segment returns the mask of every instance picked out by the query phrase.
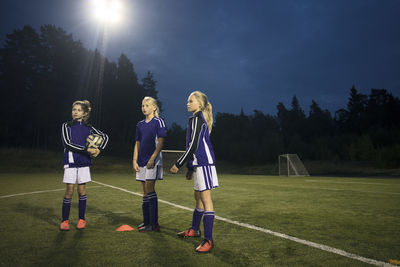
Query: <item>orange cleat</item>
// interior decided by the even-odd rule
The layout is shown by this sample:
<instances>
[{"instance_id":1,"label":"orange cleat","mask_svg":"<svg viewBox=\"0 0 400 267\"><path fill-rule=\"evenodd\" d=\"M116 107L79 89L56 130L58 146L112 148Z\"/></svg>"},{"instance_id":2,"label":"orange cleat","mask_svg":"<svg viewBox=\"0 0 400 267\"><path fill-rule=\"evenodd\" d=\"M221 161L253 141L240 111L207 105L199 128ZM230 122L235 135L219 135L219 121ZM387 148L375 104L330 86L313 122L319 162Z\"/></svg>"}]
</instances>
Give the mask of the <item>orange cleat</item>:
<instances>
[{"instance_id":1,"label":"orange cleat","mask_svg":"<svg viewBox=\"0 0 400 267\"><path fill-rule=\"evenodd\" d=\"M60 230L65 231L71 230L70 229L69 224L69 220L64 220L60 225Z\"/></svg>"},{"instance_id":2,"label":"orange cleat","mask_svg":"<svg viewBox=\"0 0 400 267\"><path fill-rule=\"evenodd\" d=\"M204 239L201 243L196 249L196 252L203 253L209 252L213 247L213 241L211 240Z\"/></svg>"},{"instance_id":3,"label":"orange cleat","mask_svg":"<svg viewBox=\"0 0 400 267\"><path fill-rule=\"evenodd\" d=\"M177 234L180 237L200 237L201 235L201 234L200 230L195 231L193 228L190 228L186 230Z\"/></svg>"},{"instance_id":4,"label":"orange cleat","mask_svg":"<svg viewBox=\"0 0 400 267\"><path fill-rule=\"evenodd\" d=\"M84 229L86 226L86 221L82 219L79 219L78 223L76 227L78 229Z\"/></svg>"}]
</instances>

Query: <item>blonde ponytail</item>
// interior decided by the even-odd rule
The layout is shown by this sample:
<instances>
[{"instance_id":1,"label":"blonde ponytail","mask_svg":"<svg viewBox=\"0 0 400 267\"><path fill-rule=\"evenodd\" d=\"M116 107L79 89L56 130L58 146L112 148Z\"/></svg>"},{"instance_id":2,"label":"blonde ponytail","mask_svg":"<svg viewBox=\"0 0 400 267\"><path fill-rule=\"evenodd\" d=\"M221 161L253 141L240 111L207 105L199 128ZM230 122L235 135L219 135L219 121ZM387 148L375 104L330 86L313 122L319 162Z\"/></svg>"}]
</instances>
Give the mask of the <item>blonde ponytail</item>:
<instances>
[{"instance_id":1,"label":"blonde ponytail","mask_svg":"<svg viewBox=\"0 0 400 267\"><path fill-rule=\"evenodd\" d=\"M213 123L212 106L208 99L206 95L200 91L195 91L191 93L191 95L195 96L198 102L200 103L201 107L201 111L203 112L209 131L210 134L211 132Z\"/></svg>"},{"instance_id":2,"label":"blonde ponytail","mask_svg":"<svg viewBox=\"0 0 400 267\"><path fill-rule=\"evenodd\" d=\"M203 113L205 117L206 122L209 129L209 133L211 133L212 129L213 122L212 107L211 103L209 101L206 106L204 108Z\"/></svg>"}]
</instances>

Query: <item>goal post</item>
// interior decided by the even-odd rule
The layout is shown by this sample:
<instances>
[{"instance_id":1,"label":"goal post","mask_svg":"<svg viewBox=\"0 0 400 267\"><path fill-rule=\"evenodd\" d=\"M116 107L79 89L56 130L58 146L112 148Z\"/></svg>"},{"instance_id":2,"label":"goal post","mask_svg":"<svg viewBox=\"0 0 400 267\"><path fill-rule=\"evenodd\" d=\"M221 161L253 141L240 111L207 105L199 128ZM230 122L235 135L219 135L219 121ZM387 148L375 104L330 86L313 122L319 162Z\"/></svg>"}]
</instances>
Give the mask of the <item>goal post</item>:
<instances>
[{"instance_id":1,"label":"goal post","mask_svg":"<svg viewBox=\"0 0 400 267\"><path fill-rule=\"evenodd\" d=\"M279 176L310 176L306 168L300 159L297 154L283 154L278 156L279 174Z\"/></svg>"}]
</instances>

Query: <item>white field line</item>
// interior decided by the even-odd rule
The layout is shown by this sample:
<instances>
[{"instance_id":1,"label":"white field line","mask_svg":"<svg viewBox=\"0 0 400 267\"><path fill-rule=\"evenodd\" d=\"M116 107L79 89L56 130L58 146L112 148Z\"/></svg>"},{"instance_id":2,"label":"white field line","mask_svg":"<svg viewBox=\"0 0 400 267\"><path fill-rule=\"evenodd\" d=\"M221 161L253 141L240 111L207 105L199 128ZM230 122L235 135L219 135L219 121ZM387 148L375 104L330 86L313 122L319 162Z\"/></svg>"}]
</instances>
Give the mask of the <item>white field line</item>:
<instances>
[{"instance_id":1,"label":"white field line","mask_svg":"<svg viewBox=\"0 0 400 267\"><path fill-rule=\"evenodd\" d=\"M388 192L376 191L372 191L356 190L346 189L328 188L318 187L314 189L318 189L326 190L337 191L347 191L363 193L374 193L378 194L395 195L400 195L400 193L396 192ZM312 189L314 188L306 187L304 188ZM302 187L297 187L300 188Z\"/></svg>"},{"instance_id":2,"label":"white field line","mask_svg":"<svg viewBox=\"0 0 400 267\"><path fill-rule=\"evenodd\" d=\"M373 193L377 194L396 195L400 195L400 193L398 192L392 192L374 191L359 190L347 189L332 188L316 187L312 187L302 186L304 187L298 186L289 185L275 184L269 184L269 185L281 187L287 187L301 189L317 189L333 191L347 191L361 193Z\"/></svg>"},{"instance_id":3,"label":"white field line","mask_svg":"<svg viewBox=\"0 0 400 267\"><path fill-rule=\"evenodd\" d=\"M342 184L357 184L374 185L385 185L390 186L394 184L382 183L375 183L359 182L342 182L326 181L310 180L304 180L307 182L325 183L329 183Z\"/></svg>"},{"instance_id":4,"label":"white field line","mask_svg":"<svg viewBox=\"0 0 400 267\"><path fill-rule=\"evenodd\" d=\"M63 188L61 189L48 190L38 191L31 192L19 193L15 194L7 195L0 196L0 199L4 198L8 198L18 196L28 195L35 194L45 193L49 192L64 191L67 189ZM86 188L88 188L88 189L92 188L103 187L101 186L91 186Z\"/></svg>"},{"instance_id":5,"label":"white field line","mask_svg":"<svg viewBox=\"0 0 400 267\"><path fill-rule=\"evenodd\" d=\"M276 232L270 230L245 223L243 223L218 216L215 216L216 219L232 224L258 231L273 235L274 236L290 240L299 243L312 247L325 251L336 254L353 259L373 265L379 266L392 267L397 267L389 263L384 262L364 257L351 253L332 247L301 239L299 238ZM127 193L142 197L142 194L134 192L121 188L96 181L92 181L93 182L105 186L119 190ZM190 211L193 211L193 209L170 202L164 200L158 199L158 201L171 206Z\"/></svg>"},{"instance_id":6,"label":"white field line","mask_svg":"<svg viewBox=\"0 0 400 267\"><path fill-rule=\"evenodd\" d=\"M293 185L289 185L285 184L286 185L280 184L267 184L271 186L283 187L287 187L299 189L311 189L315 190L317 189L333 191L347 191L361 193L373 193L377 194L396 195L400 195L400 193L398 192L393 192L373 191L358 190L348 189L330 188L318 187L298 186ZM263 185L265 184L258 183L254 183L248 182L251 184L256 184Z\"/></svg>"}]
</instances>

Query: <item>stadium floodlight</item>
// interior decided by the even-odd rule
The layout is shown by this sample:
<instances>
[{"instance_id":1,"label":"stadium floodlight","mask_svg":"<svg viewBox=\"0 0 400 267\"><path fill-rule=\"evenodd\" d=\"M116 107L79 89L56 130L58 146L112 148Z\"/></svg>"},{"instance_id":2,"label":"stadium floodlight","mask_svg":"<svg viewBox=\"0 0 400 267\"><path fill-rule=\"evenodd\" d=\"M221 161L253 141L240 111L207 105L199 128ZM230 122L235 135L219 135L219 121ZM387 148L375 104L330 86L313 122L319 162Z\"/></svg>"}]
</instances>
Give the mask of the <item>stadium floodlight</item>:
<instances>
[{"instance_id":1,"label":"stadium floodlight","mask_svg":"<svg viewBox=\"0 0 400 267\"><path fill-rule=\"evenodd\" d=\"M283 154L278 156L279 172L279 176L309 176L309 174L306 168L300 159L297 154Z\"/></svg>"},{"instance_id":2,"label":"stadium floodlight","mask_svg":"<svg viewBox=\"0 0 400 267\"><path fill-rule=\"evenodd\" d=\"M102 23L113 24L120 22L122 18L122 3L118 0L92 0L92 4L93 14L96 19L100 22Z\"/></svg>"}]
</instances>

